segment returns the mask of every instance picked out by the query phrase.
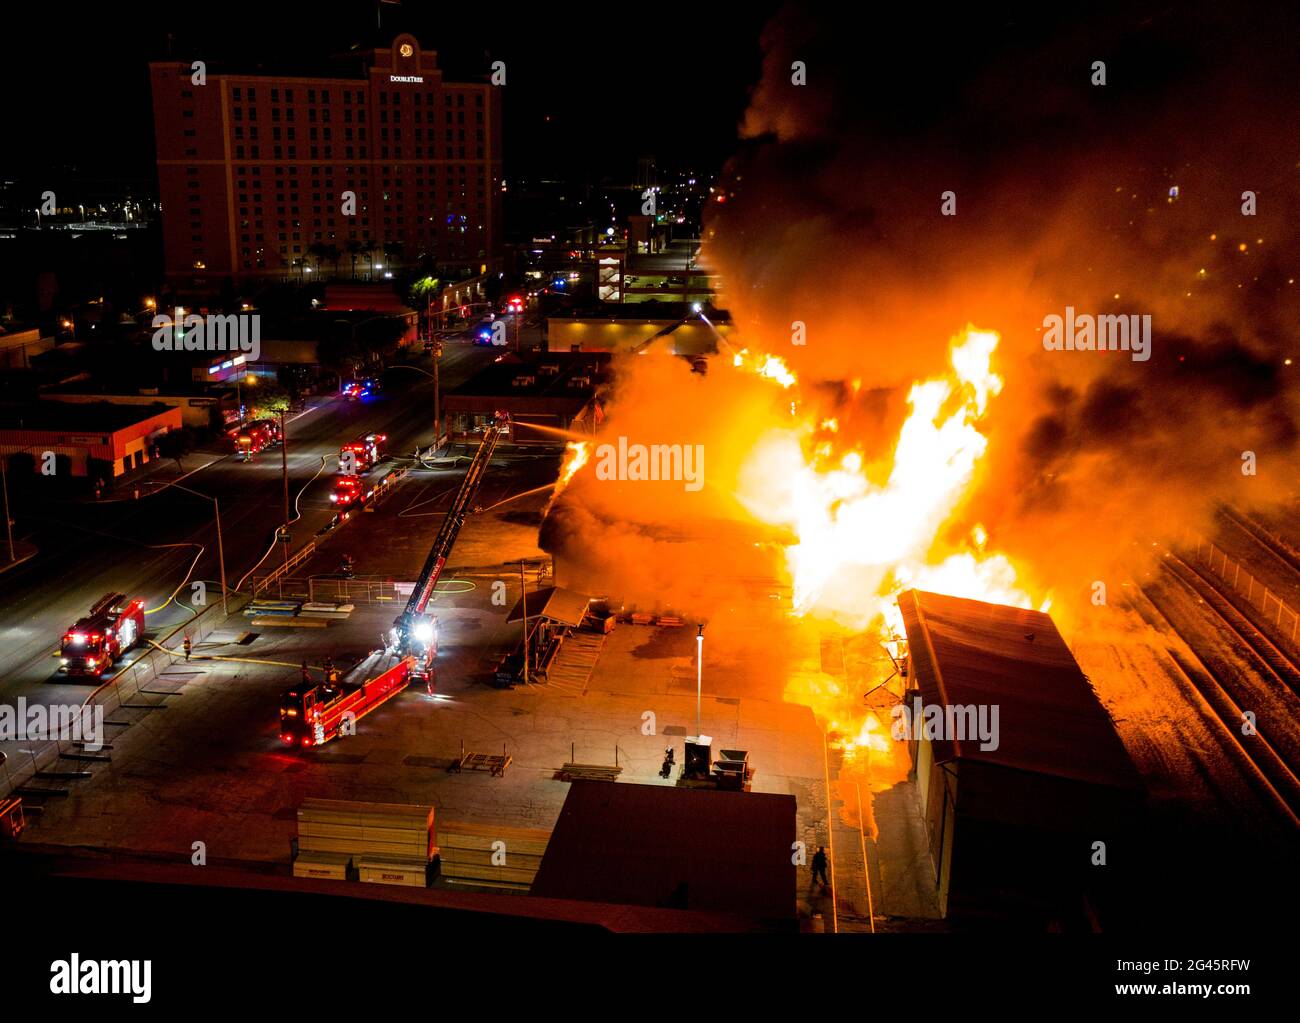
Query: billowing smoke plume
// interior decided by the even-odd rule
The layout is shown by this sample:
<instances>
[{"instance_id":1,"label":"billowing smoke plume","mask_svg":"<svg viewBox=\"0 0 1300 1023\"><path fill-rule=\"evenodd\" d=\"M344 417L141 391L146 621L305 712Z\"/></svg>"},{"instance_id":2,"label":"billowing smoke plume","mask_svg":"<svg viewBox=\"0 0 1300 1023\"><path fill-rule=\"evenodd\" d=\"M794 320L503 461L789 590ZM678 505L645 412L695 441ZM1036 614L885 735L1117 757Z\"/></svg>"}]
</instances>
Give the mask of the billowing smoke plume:
<instances>
[{"instance_id":1,"label":"billowing smoke plume","mask_svg":"<svg viewBox=\"0 0 1300 1023\"><path fill-rule=\"evenodd\" d=\"M1003 334L997 360L1007 385L988 415L991 447L967 517L985 522L998 545L1036 569L1043 583L1079 592L1131 553L1130 541L1169 536L1177 523L1196 524L1218 498L1248 504L1283 497L1296 481L1294 367L1288 367L1300 307L1297 173L1295 43L1278 37L1277 12L1233 13L1172 7L1083 26L996 20L979 8L966 25L949 19L853 25L789 7L766 32L764 73L741 125L747 148L732 163L708 229L707 255L724 276L730 308L747 337L787 359L803 379L861 379L865 387L902 387L941 370L950 336L968 321ZM1137 363L1127 354L1043 350L1043 320L1070 307L1089 314L1151 314L1151 360ZM1242 476L1243 451L1257 455L1258 476ZM791 344L792 322L807 324L807 345ZM796 60L806 67L806 86L791 83ZM940 212L945 192L954 193L956 216ZM1244 192L1254 192L1256 215L1243 215Z\"/></svg>"},{"instance_id":2,"label":"billowing smoke plume","mask_svg":"<svg viewBox=\"0 0 1300 1023\"><path fill-rule=\"evenodd\" d=\"M743 345L779 355L797 372L801 411L838 420L833 443L889 465L912 382L945 373L950 339L969 322L1003 335L993 365L1006 381L981 425L990 442L969 495L935 543L982 523L1040 591L1052 588L1061 606L1183 525L1202 525L1217 499L1248 505L1285 497L1296 481L1296 409L1289 359L1300 305L1297 180L1300 150L1293 123L1300 89L1292 37L1276 38L1269 17L1172 8L1079 26L1038 14L1029 22L974 9L967 23L929 12L882 22L873 5L869 22L787 8L766 29L764 71L740 124L740 140L706 224L706 262L718 270ZM651 443L700 443L708 454L706 497L685 492L679 483L595 485L588 468L556 505L547 540L570 562L624 597L706 616L724 613L738 559L754 558L757 573L779 537L742 535L704 522L751 522L738 498L746 451L795 395L761 378L725 372L722 358L705 378L669 356L625 359L609 407L611 432ZM1044 316L1079 313L1151 315L1151 359L1135 362L1128 352L1045 351ZM1242 475L1244 452L1254 452L1259 474ZM795 61L806 70L806 85L792 82Z\"/></svg>"}]
</instances>

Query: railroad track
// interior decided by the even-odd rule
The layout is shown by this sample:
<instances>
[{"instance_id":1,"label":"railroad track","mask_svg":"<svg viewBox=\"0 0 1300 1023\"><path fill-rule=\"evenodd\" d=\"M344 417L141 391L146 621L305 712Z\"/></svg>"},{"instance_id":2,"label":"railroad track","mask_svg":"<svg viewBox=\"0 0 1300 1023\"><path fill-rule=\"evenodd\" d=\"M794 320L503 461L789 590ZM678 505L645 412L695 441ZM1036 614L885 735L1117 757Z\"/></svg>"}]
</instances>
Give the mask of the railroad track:
<instances>
[{"instance_id":1,"label":"railroad track","mask_svg":"<svg viewBox=\"0 0 1300 1023\"><path fill-rule=\"evenodd\" d=\"M1266 553L1270 559L1282 565L1290 574L1300 577L1300 558L1288 546L1280 542L1251 518L1238 512L1227 505L1222 505L1219 509L1220 516L1234 525L1253 540L1255 545Z\"/></svg>"},{"instance_id":2,"label":"railroad track","mask_svg":"<svg viewBox=\"0 0 1300 1023\"><path fill-rule=\"evenodd\" d=\"M1257 724L1253 735L1243 736L1242 725L1247 720L1245 710L1223 682L1201 661L1209 684L1175 662L1180 674L1212 713L1240 755L1249 772L1274 800L1293 827L1300 827L1300 777L1269 740L1262 727ZM1171 551L1164 560L1169 575L1198 597L1229 633L1236 636L1251 654L1247 661L1264 682L1272 679L1279 685L1287 685L1250 641L1251 632L1266 644L1272 644L1232 606L1221 593L1198 572ZM1146 597L1175 632L1180 632L1155 598L1143 590ZM1285 655L1275 651L1284 663L1291 664ZM1195 651L1195 643L1183 638ZM1237 621L1244 628L1245 634L1238 629Z\"/></svg>"},{"instance_id":3,"label":"railroad track","mask_svg":"<svg viewBox=\"0 0 1300 1023\"><path fill-rule=\"evenodd\" d=\"M1212 573L1207 573L1170 551L1164 561L1166 569L1197 595L1223 624L1225 628L1235 635L1254 655L1253 660L1261 674L1300 695L1300 666L1245 616L1225 592L1220 589Z\"/></svg>"}]
</instances>

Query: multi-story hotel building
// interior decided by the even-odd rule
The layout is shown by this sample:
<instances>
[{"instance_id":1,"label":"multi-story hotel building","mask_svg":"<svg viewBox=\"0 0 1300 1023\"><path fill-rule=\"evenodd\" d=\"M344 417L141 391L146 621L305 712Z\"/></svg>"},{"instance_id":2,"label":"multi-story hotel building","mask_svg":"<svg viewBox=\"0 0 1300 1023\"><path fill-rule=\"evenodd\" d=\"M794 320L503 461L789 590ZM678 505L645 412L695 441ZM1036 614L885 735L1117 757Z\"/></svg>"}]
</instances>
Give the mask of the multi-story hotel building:
<instances>
[{"instance_id":1,"label":"multi-story hotel building","mask_svg":"<svg viewBox=\"0 0 1300 1023\"><path fill-rule=\"evenodd\" d=\"M310 273L370 275L371 267L409 264L426 255L436 266L479 272L497 264L501 240L501 89L486 83L444 82L434 51L422 50L414 36L402 34L388 48L369 51L360 60L356 76L280 77L268 74L207 73L204 84L197 84L191 63L153 62L151 70L167 282L178 289L205 288L256 277L307 277Z\"/></svg>"}]
</instances>

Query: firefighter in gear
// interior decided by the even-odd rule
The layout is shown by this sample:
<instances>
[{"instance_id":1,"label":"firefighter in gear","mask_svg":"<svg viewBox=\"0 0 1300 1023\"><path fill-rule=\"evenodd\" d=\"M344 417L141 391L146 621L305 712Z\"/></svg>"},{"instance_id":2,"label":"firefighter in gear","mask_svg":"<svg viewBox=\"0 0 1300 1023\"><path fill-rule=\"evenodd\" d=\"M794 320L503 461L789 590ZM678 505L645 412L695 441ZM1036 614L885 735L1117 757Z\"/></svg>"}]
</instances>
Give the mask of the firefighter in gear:
<instances>
[{"instance_id":1,"label":"firefighter in gear","mask_svg":"<svg viewBox=\"0 0 1300 1023\"><path fill-rule=\"evenodd\" d=\"M192 641L189 635L186 635L183 640L183 644L184 658L186 662L189 662L192 650Z\"/></svg>"}]
</instances>

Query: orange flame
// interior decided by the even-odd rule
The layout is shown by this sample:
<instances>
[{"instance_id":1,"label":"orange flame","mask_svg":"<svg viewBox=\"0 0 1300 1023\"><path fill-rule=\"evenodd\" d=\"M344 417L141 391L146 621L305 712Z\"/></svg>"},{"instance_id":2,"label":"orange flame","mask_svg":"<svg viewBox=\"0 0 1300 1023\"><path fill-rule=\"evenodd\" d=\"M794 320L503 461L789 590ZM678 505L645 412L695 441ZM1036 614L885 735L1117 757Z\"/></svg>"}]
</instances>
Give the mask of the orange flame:
<instances>
[{"instance_id":1,"label":"orange flame","mask_svg":"<svg viewBox=\"0 0 1300 1023\"><path fill-rule=\"evenodd\" d=\"M951 343L951 372L945 377L917 382L907 398L911 410L899 433L887 481L882 486L867 478L864 453L854 450L831 459L829 445L821 442L807 455L805 441L814 430L773 429L759 441L741 475L740 501L760 520L791 528L798 541L787 550L797 612L827 617L859 628L880 619L897 626L892 596L910 586L1022 606L1032 606L1029 596L1018 587L1015 569L1004 555L986 552L988 533L978 526L968 549L934 562L931 553L936 536L967 495L988 440L978 427L991 399L1000 393L1003 381L990 367L1000 337L995 332L969 327ZM745 359L745 367L768 376L763 361Z\"/></svg>"}]
</instances>

